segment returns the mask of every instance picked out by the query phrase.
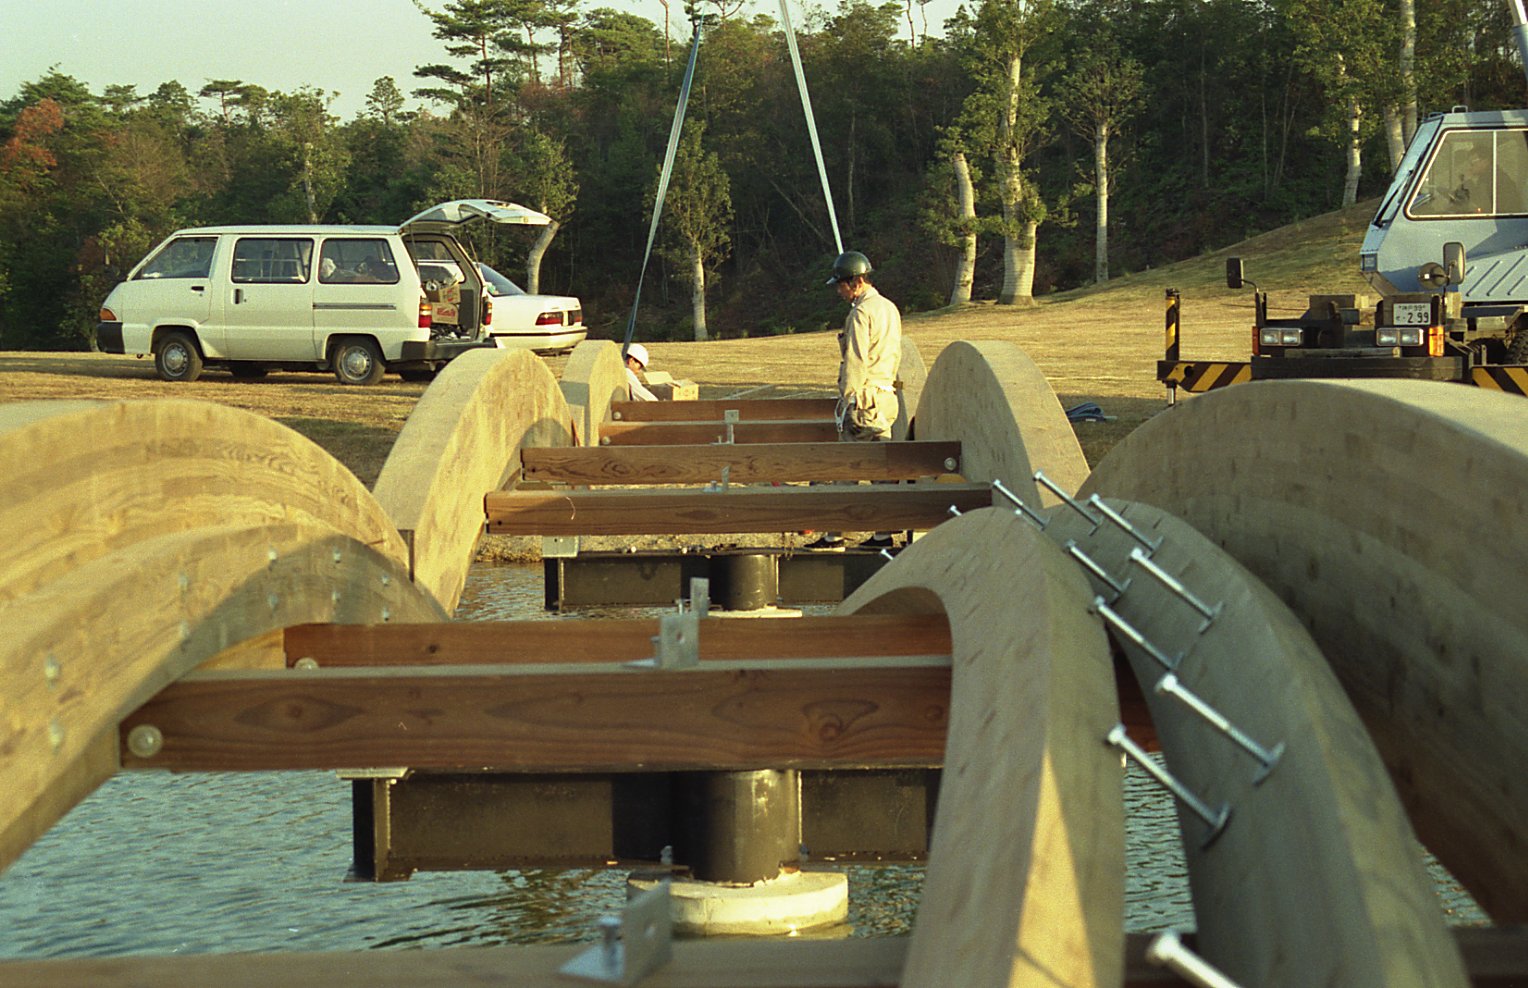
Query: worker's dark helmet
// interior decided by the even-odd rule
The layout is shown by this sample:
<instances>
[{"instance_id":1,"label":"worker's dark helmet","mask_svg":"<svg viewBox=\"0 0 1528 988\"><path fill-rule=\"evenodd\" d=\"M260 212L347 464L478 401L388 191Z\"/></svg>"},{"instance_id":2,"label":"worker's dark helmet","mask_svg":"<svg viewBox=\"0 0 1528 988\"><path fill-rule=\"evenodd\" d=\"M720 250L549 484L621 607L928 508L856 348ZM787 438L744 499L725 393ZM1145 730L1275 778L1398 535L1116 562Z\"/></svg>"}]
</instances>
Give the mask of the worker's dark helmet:
<instances>
[{"instance_id":1,"label":"worker's dark helmet","mask_svg":"<svg viewBox=\"0 0 1528 988\"><path fill-rule=\"evenodd\" d=\"M871 274L873 270L871 263L865 255L857 251L847 251L840 254L834 263L833 274L826 284L831 285L858 276L865 276Z\"/></svg>"}]
</instances>

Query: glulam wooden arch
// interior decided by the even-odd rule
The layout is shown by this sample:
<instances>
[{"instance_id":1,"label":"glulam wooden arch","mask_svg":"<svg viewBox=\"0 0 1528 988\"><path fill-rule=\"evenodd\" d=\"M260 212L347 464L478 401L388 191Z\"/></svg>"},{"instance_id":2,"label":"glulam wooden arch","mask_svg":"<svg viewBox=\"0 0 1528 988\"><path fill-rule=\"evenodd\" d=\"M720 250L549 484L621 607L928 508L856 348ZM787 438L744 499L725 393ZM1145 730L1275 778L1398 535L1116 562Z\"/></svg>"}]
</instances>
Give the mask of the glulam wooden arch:
<instances>
[{"instance_id":1,"label":"glulam wooden arch","mask_svg":"<svg viewBox=\"0 0 1528 988\"><path fill-rule=\"evenodd\" d=\"M311 442L288 429L248 413L196 401L16 405L0 408L0 494L9 509L1 515L0 673L7 688L0 692L0 868L5 866L118 767L116 724L167 683L227 649L298 623L441 620L444 611L409 581L402 540L364 486Z\"/></svg>"},{"instance_id":2,"label":"glulam wooden arch","mask_svg":"<svg viewBox=\"0 0 1528 988\"><path fill-rule=\"evenodd\" d=\"M1283 747L1265 778L1260 763L1179 698L1157 690L1168 670L1117 635L1144 695L1168 769L1207 805L1230 808L1230 821L1212 844L1203 846L1210 827L1180 804L1178 810L1196 918L1197 951L1239 985L1465 986L1470 982L1419 856L1409 822L1377 752L1322 654L1293 613L1258 579L1190 525L1150 505L1109 500L1141 539L1110 521L1095 527L1068 508L1051 509L1046 533L1057 546L1073 545L1126 589L1122 595L1095 578L1094 586L1114 612L1177 666L1172 672L1181 687L1209 706L1267 753ZM1141 540L1155 545L1146 560L1185 590L1181 595L1131 556L1148 552Z\"/></svg>"},{"instance_id":3,"label":"glulam wooden arch","mask_svg":"<svg viewBox=\"0 0 1528 988\"><path fill-rule=\"evenodd\" d=\"M1042 984L1116 986L1122 980L1124 852L1122 782L1119 760L1102 741L1119 716L1109 646L1099 622L1087 611L1091 596L1082 572L1028 522L1003 509L983 509L945 523L912 545L843 603L841 613L944 611L951 628L953 662L949 733L929 864L901 985L910 986Z\"/></svg>"},{"instance_id":4,"label":"glulam wooden arch","mask_svg":"<svg viewBox=\"0 0 1528 988\"><path fill-rule=\"evenodd\" d=\"M917 440L958 440L963 443L962 473L973 482L1001 481L1031 506L1057 501L1049 492L1039 492L1032 476L1037 469L1068 492L1075 491L1087 476L1087 463L1075 434L1053 390L1032 360L1014 344L999 341L953 342L938 355L918 398L913 430Z\"/></svg>"},{"instance_id":5,"label":"glulam wooden arch","mask_svg":"<svg viewBox=\"0 0 1528 988\"><path fill-rule=\"evenodd\" d=\"M599 446L601 425L610 419L611 402L629 400L629 388L620 354L621 346L613 341L586 340L576 345L565 366L560 381L560 387L569 408L574 430L574 443L583 446Z\"/></svg>"},{"instance_id":6,"label":"glulam wooden arch","mask_svg":"<svg viewBox=\"0 0 1528 988\"><path fill-rule=\"evenodd\" d=\"M450 363L427 389L404 426L378 478L374 494L409 544L409 568L415 583L432 595L448 614L456 609L484 522L483 494L502 488L519 473L521 446L564 446L572 444L571 414L561 391L545 363L528 351L472 350Z\"/></svg>"},{"instance_id":7,"label":"glulam wooden arch","mask_svg":"<svg viewBox=\"0 0 1528 988\"><path fill-rule=\"evenodd\" d=\"M1153 504L1188 521L1259 577L1301 617L1363 718L1421 838L1498 922L1528 921L1528 719L1528 606L1528 406L1515 396L1446 384L1406 381L1289 381L1239 386L1192 399L1144 424L1104 458L1083 490Z\"/></svg>"}]
</instances>

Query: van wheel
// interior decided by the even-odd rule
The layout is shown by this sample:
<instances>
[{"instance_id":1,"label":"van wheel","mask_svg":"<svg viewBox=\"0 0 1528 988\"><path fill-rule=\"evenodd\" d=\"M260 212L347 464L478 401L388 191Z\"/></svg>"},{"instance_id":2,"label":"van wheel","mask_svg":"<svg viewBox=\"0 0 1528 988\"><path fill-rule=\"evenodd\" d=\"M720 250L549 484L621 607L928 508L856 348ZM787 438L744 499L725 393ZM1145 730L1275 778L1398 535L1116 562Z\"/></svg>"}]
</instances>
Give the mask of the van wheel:
<instances>
[{"instance_id":1,"label":"van wheel","mask_svg":"<svg viewBox=\"0 0 1528 988\"><path fill-rule=\"evenodd\" d=\"M341 384L362 386L376 384L385 374L385 365L379 347L372 339L352 337L340 340L334 345L331 362L337 379Z\"/></svg>"},{"instance_id":2,"label":"van wheel","mask_svg":"<svg viewBox=\"0 0 1528 988\"><path fill-rule=\"evenodd\" d=\"M199 378L203 369L203 360L194 340L186 332L176 331L165 334L159 341L154 351L155 367L160 379L171 382L193 382Z\"/></svg>"}]
</instances>

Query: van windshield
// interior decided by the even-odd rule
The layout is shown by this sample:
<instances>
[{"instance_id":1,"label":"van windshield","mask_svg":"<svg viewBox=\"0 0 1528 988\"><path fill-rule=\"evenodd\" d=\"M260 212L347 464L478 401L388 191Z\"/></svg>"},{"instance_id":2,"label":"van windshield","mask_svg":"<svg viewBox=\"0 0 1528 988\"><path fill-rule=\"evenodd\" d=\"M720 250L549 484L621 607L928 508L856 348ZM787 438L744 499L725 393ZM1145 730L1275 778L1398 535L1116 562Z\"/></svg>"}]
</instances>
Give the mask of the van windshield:
<instances>
[{"instance_id":1,"label":"van windshield","mask_svg":"<svg viewBox=\"0 0 1528 988\"><path fill-rule=\"evenodd\" d=\"M168 243L150 259L136 275L134 280L151 279L182 279L205 278L209 276L216 242L216 237L178 237Z\"/></svg>"}]
</instances>

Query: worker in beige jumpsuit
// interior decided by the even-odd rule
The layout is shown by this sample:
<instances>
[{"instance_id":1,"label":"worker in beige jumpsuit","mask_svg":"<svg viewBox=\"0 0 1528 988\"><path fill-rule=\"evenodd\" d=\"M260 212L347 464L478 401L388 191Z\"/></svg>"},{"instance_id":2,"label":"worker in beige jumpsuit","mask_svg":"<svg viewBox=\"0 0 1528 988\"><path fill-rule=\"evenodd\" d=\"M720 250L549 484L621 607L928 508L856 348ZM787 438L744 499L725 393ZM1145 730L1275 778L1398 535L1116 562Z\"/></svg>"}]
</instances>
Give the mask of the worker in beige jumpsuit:
<instances>
[{"instance_id":1,"label":"worker in beige jumpsuit","mask_svg":"<svg viewBox=\"0 0 1528 988\"><path fill-rule=\"evenodd\" d=\"M851 307L839 338L841 358L838 377L839 398L836 417L841 441L888 441L898 414L898 398L895 387L901 355L901 319L898 307L875 288L868 278L873 269L866 255L852 250L838 256L830 283ZM831 549L842 546L840 533L829 533L810 547ZM879 533L862 545L873 548L887 548L893 544L889 533Z\"/></svg>"}]
</instances>

